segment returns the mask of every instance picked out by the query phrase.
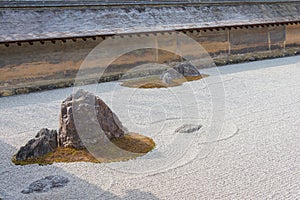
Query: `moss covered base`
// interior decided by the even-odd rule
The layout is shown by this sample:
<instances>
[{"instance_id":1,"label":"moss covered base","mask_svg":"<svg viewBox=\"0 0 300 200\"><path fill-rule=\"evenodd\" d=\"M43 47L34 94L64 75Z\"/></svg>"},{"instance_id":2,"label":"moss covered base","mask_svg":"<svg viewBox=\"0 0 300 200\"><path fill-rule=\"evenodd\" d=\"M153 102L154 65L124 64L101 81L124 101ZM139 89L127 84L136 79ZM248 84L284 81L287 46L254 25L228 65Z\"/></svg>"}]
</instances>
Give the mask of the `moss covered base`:
<instances>
[{"instance_id":1,"label":"moss covered base","mask_svg":"<svg viewBox=\"0 0 300 200\"><path fill-rule=\"evenodd\" d=\"M131 80L123 81L121 85L126 87L135 88L141 88L145 89L156 88L163 88L179 86L185 82L193 81L201 79L206 77L209 75L203 74L199 76L188 76L180 79L176 79L172 81L175 82L171 84L167 84L163 82L160 78L160 76L153 76L135 79Z\"/></svg>"},{"instance_id":2,"label":"moss covered base","mask_svg":"<svg viewBox=\"0 0 300 200\"><path fill-rule=\"evenodd\" d=\"M138 157L144 155L155 147L155 142L151 138L135 133L128 133L124 137L112 140L111 142L118 147L130 153L122 154L118 157L109 158L105 157L99 157L98 154L96 159L92 154L85 149L83 150L79 150L72 148L58 148L53 152L51 152L43 156L36 158L31 158L26 160L20 161L16 160L15 155L11 161L17 165L38 164L51 164L57 162L91 162L95 163L112 162L124 161Z\"/></svg>"}]
</instances>

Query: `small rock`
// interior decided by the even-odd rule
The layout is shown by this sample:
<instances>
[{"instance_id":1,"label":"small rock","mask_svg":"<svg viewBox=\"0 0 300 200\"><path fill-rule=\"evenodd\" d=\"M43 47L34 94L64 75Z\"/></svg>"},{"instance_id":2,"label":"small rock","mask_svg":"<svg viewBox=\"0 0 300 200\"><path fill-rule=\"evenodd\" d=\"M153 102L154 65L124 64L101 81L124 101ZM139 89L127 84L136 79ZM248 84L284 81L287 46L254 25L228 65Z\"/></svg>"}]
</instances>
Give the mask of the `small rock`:
<instances>
[{"instance_id":1,"label":"small rock","mask_svg":"<svg viewBox=\"0 0 300 200\"><path fill-rule=\"evenodd\" d=\"M34 139L32 139L24 146L20 148L16 155L16 160L25 160L29 158L38 157L46 154L53 151L58 147L57 136L57 131L55 130L51 130L44 128L37 133L37 134Z\"/></svg>"},{"instance_id":2,"label":"small rock","mask_svg":"<svg viewBox=\"0 0 300 200\"><path fill-rule=\"evenodd\" d=\"M167 84L171 84L174 83L173 80L178 79L185 77L194 76L199 76L201 75L197 68L190 63L189 62L186 62L179 64L169 69L164 72L163 73L160 78L161 78L162 81Z\"/></svg>"},{"instance_id":3,"label":"small rock","mask_svg":"<svg viewBox=\"0 0 300 200\"><path fill-rule=\"evenodd\" d=\"M175 132L182 133L190 133L198 131L202 126L202 125L186 124L183 125L175 130Z\"/></svg>"},{"instance_id":4,"label":"small rock","mask_svg":"<svg viewBox=\"0 0 300 200\"><path fill-rule=\"evenodd\" d=\"M167 84L172 84L174 79L178 79L183 78L183 75L179 73L175 70L172 68L169 69L164 72L163 73L160 78L161 78L162 81Z\"/></svg>"},{"instance_id":5,"label":"small rock","mask_svg":"<svg viewBox=\"0 0 300 200\"><path fill-rule=\"evenodd\" d=\"M257 60L253 57L250 57L249 56L248 61L254 61Z\"/></svg>"},{"instance_id":6,"label":"small rock","mask_svg":"<svg viewBox=\"0 0 300 200\"><path fill-rule=\"evenodd\" d=\"M179 73L186 77L189 76L199 76L201 75L197 68L195 66L188 62L183 62L185 63L182 63L172 68L175 70Z\"/></svg>"},{"instance_id":7,"label":"small rock","mask_svg":"<svg viewBox=\"0 0 300 200\"><path fill-rule=\"evenodd\" d=\"M65 187L64 186L69 182L69 179L65 177L57 175L51 175L39 180L35 181L28 186L28 187L21 191L21 193L26 194L37 192L41 193L42 192L46 192L53 188Z\"/></svg>"}]
</instances>

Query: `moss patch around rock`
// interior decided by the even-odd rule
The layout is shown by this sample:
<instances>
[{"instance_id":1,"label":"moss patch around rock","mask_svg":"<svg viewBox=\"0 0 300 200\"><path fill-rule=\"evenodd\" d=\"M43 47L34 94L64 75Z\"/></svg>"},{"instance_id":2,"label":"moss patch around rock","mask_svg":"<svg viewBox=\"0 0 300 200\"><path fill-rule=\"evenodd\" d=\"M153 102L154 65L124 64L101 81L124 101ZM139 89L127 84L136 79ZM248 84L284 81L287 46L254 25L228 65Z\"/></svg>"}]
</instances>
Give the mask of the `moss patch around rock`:
<instances>
[{"instance_id":1,"label":"moss patch around rock","mask_svg":"<svg viewBox=\"0 0 300 200\"><path fill-rule=\"evenodd\" d=\"M32 158L22 161L16 160L15 155L11 161L17 165L38 164L51 164L57 162L91 162L95 163L112 162L124 161L138 157L144 155L155 147L155 142L151 138L135 133L130 133L121 138L113 139L111 142L115 145L121 149L126 150L123 152L130 152L125 154L121 154L117 157L110 158L106 157L99 157L95 158L92 154L85 149L83 150L79 150L72 148L58 148L53 152L51 152L43 156L36 158Z\"/></svg>"},{"instance_id":2,"label":"moss patch around rock","mask_svg":"<svg viewBox=\"0 0 300 200\"><path fill-rule=\"evenodd\" d=\"M160 76L153 76L140 78L129 80L123 81L121 85L126 87L135 88L141 88L145 89L156 88L163 88L179 86L185 82L193 81L202 79L203 78L208 77L208 75L204 74L199 75L201 76L188 76L180 79L176 79L172 81L175 82L171 84L167 84L163 82L160 78Z\"/></svg>"}]
</instances>

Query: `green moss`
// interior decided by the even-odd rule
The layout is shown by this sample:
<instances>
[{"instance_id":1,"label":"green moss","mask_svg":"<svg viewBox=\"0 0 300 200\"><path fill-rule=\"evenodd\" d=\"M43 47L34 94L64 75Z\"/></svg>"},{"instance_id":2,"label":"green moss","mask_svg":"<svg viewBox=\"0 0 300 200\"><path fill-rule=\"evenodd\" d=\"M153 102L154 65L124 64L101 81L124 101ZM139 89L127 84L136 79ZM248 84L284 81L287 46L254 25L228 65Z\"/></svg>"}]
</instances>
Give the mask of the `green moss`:
<instances>
[{"instance_id":1,"label":"green moss","mask_svg":"<svg viewBox=\"0 0 300 200\"><path fill-rule=\"evenodd\" d=\"M13 155L12 162L17 165L38 164L51 164L57 162L91 162L95 163L112 162L124 161L138 157L144 155L155 147L155 142L150 138L141 135L136 133L131 133L124 136L125 137L118 138L111 141L114 145L110 145L114 148L107 149L103 149L103 146L94 147L93 151L97 152L106 151L107 156L107 152L111 152L110 157L100 156L97 154L96 158L89 152L85 149L79 150L72 148L58 148L53 152L51 152L43 156L36 158L32 158L25 160L21 161L17 160ZM124 150L122 154L115 146L115 145Z\"/></svg>"},{"instance_id":2,"label":"green moss","mask_svg":"<svg viewBox=\"0 0 300 200\"><path fill-rule=\"evenodd\" d=\"M145 89L154 88L163 88L179 86L183 83L186 82L198 80L204 78L208 76L209 75L203 74L199 76L188 76L180 79L176 79L172 81L175 82L171 84L167 84L163 82L160 78L160 76L153 76L135 79L122 82L122 86L134 88L141 88Z\"/></svg>"}]
</instances>

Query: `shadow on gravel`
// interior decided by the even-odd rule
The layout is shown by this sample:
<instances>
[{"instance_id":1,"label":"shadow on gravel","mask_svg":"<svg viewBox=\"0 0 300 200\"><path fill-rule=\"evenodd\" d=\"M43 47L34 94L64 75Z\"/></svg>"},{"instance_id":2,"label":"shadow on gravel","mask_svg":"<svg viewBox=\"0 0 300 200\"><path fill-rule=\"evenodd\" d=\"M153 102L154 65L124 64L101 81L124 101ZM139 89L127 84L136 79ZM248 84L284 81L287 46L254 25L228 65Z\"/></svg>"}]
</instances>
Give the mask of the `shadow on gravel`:
<instances>
[{"instance_id":1,"label":"shadow on gravel","mask_svg":"<svg viewBox=\"0 0 300 200\"><path fill-rule=\"evenodd\" d=\"M149 192L144 192L137 189L130 190L126 190L124 196L118 196L108 191L112 183L106 184L104 189L88 182L53 165L46 165L42 166L36 165L16 166L11 162L11 158L17 149L7 144L0 140L0 160L1 158L0 167L0 199L63 199L114 199L118 200L129 199L159 199ZM59 175L68 178L70 181L64 188L55 188L43 193L22 194L21 191L33 182L46 176L50 176L51 175ZM80 172L86 172L81 167Z\"/></svg>"}]
</instances>

